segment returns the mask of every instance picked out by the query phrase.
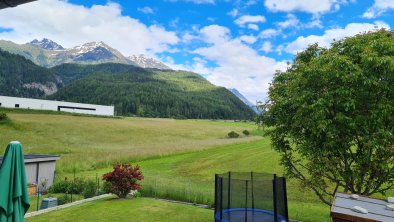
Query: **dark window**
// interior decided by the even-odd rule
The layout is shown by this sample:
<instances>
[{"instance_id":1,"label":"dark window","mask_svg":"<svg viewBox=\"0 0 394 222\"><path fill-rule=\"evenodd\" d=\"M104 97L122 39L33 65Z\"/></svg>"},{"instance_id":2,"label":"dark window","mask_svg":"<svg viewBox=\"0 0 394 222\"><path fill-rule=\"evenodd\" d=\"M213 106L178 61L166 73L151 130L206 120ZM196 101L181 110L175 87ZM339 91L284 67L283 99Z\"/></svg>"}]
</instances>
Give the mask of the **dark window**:
<instances>
[{"instance_id":1,"label":"dark window","mask_svg":"<svg viewBox=\"0 0 394 222\"><path fill-rule=\"evenodd\" d=\"M19 108L19 104L15 104L15 108Z\"/></svg>"}]
</instances>

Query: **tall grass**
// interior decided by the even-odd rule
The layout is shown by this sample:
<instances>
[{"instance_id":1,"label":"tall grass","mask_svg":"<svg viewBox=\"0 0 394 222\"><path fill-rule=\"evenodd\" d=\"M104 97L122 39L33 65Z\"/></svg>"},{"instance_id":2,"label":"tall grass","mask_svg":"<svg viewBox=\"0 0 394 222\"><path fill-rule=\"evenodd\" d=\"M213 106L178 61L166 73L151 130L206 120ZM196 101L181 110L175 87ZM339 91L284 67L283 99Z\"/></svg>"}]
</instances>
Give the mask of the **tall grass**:
<instances>
[{"instance_id":1,"label":"tall grass","mask_svg":"<svg viewBox=\"0 0 394 222\"><path fill-rule=\"evenodd\" d=\"M253 128L254 124L246 123L232 123L220 124L216 121L177 120L169 119L126 118L122 119L101 118L80 116L46 114L48 112L30 114L11 110L7 114L12 122L5 124L0 124L0 153L4 152L6 145L13 140L18 140L23 144L24 152L30 154L57 154L61 157L57 164L57 173L79 171L93 170L111 166L113 162L122 161L133 162L153 158L159 158L174 154L207 149L216 145L233 143L257 139L257 137L246 137L235 140L226 140L226 134L231 130L240 131Z\"/></svg>"}]
</instances>

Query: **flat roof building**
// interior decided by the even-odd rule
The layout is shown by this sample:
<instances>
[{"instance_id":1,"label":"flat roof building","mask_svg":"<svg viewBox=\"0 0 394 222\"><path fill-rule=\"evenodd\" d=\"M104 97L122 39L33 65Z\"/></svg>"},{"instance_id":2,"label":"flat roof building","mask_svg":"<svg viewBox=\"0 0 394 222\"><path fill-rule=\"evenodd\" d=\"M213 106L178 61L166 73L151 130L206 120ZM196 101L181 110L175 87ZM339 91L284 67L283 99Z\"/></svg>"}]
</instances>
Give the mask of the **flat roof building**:
<instances>
[{"instance_id":1,"label":"flat roof building","mask_svg":"<svg viewBox=\"0 0 394 222\"><path fill-rule=\"evenodd\" d=\"M114 106L110 106L90 104L79 103L59 101L47 100L27 98L15 97L4 96L0 96L0 107L10 108L33 109L38 110L42 110L61 111L74 113L95 115L110 116L114 116Z\"/></svg>"},{"instance_id":2,"label":"flat roof building","mask_svg":"<svg viewBox=\"0 0 394 222\"><path fill-rule=\"evenodd\" d=\"M60 157L56 155L47 155L27 154L29 155L24 155L24 159L26 171L26 178L28 183L41 185L39 184L46 180L46 188L49 188L53 184L55 177L55 171L56 161L60 159ZM0 166L4 157L0 156Z\"/></svg>"}]
</instances>

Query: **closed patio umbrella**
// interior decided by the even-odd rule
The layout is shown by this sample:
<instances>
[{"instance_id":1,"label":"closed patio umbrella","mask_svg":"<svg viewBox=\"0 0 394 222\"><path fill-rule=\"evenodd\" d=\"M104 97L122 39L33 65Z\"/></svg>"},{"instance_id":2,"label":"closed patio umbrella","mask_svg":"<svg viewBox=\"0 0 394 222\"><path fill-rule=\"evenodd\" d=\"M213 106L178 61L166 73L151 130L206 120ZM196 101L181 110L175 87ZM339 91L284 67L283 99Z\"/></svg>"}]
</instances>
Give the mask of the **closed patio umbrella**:
<instances>
[{"instance_id":1,"label":"closed patio umbrella","mask_svg":"<svg viewBox=\"0 0 394 222\"><path fill-rule=\"evenodd\" d=\"M22 149L22 145L16 141L12 141L7 147L0 169L0 222L17 222L24 221L24 215L27 211L30 206L28 194L27 189L27 185L24 161L24 157Z\"/></svg>"}]
</instances>

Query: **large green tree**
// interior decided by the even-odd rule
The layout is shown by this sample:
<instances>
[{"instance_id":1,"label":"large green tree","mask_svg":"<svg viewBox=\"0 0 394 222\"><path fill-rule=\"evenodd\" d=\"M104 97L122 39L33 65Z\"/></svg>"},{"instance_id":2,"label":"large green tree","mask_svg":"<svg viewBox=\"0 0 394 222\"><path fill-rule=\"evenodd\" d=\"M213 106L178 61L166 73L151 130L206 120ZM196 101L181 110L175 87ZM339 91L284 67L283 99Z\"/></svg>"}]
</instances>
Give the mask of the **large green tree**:
<instances>
[{"instance_id":1,"label":"large green tree","mask_svg":"<svg viewBox=\"0 0 394 222\"><path fill-rule=\"evenodd\" d=\"M304 51L298 54L293 62L285 72L277 72L269 90L269 101L265 106L267 111L263 113L264 123L270 126L270 133L273 146L281 155L281 162L285 169L287 176L298 179L307 187L311 188L323 202L330 205L335 192L341 191L364 195L370 195L378 192L382 193L394 187L394 32L382 29L372 32L364 33L338 41L334 41L329 48L323 48L315 44L310 46Z\"/></svg>"}]
</instances>

